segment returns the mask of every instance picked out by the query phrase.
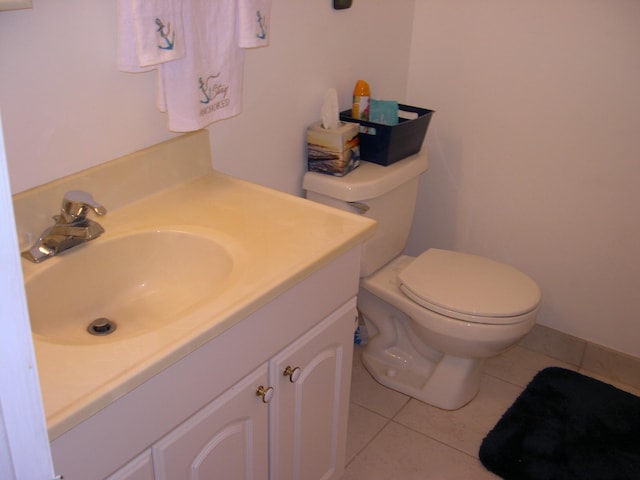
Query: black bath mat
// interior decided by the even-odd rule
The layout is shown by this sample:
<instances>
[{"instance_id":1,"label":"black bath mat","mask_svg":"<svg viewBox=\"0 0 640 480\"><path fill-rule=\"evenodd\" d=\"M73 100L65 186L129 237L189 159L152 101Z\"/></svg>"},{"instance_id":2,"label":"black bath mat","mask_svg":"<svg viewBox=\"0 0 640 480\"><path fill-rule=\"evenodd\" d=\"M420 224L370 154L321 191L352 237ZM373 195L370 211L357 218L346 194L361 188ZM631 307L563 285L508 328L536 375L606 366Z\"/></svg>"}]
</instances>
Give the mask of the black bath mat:
<instances>
[{"instance_id":1,"label":"black bath mat","mask_svg":"<svg viewBox=\"0 0 640 480\"><path fill-rule=\"evenodd\" d=\"M551 367L539 372L482 442L479 453L480 460L487 469L507 480L640 480L640 398L599 381L566 369Z\"/></svg>"}]
</instances>

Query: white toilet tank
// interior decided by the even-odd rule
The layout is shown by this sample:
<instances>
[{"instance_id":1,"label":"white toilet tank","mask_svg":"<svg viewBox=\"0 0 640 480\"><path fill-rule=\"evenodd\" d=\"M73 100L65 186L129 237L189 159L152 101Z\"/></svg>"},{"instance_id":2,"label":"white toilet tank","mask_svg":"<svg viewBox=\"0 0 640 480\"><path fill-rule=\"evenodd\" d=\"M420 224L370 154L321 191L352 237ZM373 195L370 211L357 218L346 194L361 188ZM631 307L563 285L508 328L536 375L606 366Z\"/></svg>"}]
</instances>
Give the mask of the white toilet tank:
<instances>
[{"instance_id":1,"label":"white toilet tank","mask_svg":"<svg viewBox=\"0 0 640 480\"><path fill-rule=\"evenodd\" d=\"M402 253L406 245L412 223L418 188L419 175L428 169L428 160L426 152L421 152L388 166L383 166L363 161L357 169L342 177L307 171L303 179L303 185L308 199L344 210L360 214L378 221L376 234L364 244L361 268L361 277L369 276L397 256Z\"/></svg>"}]
</instances>

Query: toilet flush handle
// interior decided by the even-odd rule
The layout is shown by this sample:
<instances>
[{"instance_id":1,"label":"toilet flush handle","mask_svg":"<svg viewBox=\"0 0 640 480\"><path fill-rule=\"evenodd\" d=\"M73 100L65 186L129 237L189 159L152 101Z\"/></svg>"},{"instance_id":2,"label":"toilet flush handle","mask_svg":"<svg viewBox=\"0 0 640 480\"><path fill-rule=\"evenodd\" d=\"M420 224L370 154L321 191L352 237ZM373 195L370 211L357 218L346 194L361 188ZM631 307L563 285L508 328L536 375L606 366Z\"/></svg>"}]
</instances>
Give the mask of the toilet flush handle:
<instances>
[{"instance_id":1,"label":"toilet flush handle","mask_svg":"<svg viewBox=\"0 0 640 480\"><path fill-rule=\"evenodd\" d=\"M350 206L354 208L361 215L366 213L370 208L367 204L360 202L347 202Z\"/></svg>"}]
</instances>

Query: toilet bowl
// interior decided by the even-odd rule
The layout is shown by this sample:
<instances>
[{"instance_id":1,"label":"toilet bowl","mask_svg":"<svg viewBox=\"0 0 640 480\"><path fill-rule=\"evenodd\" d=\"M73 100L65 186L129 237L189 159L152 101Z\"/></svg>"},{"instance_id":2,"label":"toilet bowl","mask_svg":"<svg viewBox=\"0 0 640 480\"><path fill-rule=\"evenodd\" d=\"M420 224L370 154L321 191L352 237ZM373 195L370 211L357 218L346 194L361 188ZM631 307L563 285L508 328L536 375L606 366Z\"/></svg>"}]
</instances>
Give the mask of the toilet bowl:
<instances>
[{"instance_id":1,"label":"toilet bowl","mask_svg":"<svg viewBox=\"0 0 640 480\"><path fill-rule=\"evenodd\" d=\"M412 222L420 174L427 170L428 163L426 153L422 152L386 167L366 162L343 178L309 172L304 175L303 186L309 199L373 218L379 223L376 233L363 247L358 308L369 331L369 341L362 353L363 364L376 380L382 384L442 409L452 410L462 407L474 398L478 391L484 360L501 353L515 344L532 329L540 306L541 294L537 284L525 274L506 264L478 256L438 249L429 249L416 257L402 255Z\"/></svg>"},{"instance_id":2,"label":"toilet bowl","mask_svg":"<svg viewBox=\"0 0 640 480\"><path fill-rule=\"evenodd\" d=\"M372 275L362 280L357 304L370 330L370 340L362 356L364 364L377 381L389 387L440 408L450 410L462 407L474 398L478 391L484 360L500 354L515 344L532 329L540 306L540 294L536 284L525 275L505 265L478 257L442 250L429 249L418 258L400 256ZM458 283L447 288L446 278L441 285L446 297L458 297L459 307L449 302L446 308L435 304L437 291L431 292L433 305L422 299L419 303L406 293L408 289L402 279L405 273L418 274L423 273L425 283L445 273L462 277ZM495 304L491 306L491 299L483 296L492 287L497 287L493 295ZM431 271L423 267L435 263L441 263L441 268ZM450 268L444 262L433 262L434 258L452 261ZM503 294L511 297L505 302L499 302ZM512 298L519 295L521 303L517 304Z\"/></svg>"}]
</instances>

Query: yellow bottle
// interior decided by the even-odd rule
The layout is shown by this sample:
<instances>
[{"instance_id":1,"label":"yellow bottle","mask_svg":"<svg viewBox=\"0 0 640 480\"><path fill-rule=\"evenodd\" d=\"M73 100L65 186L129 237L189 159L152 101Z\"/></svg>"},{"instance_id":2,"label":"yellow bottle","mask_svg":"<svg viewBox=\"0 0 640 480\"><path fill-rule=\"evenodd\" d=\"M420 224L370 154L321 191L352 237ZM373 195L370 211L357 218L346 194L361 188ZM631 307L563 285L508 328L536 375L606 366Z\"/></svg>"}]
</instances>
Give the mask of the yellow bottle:
<instances>
[{"instance_id":1,"label":"yellow bottle","mask_svg":"<svg viewBox=\"0 0 640 480\"><path fill-rule=\"evenodd\" d=\"M368 83L362 80L358 80L355 86L353 94L352 117L357 119L368 120L369 118L370 90Z\"/></svg>"}]
</instances>

